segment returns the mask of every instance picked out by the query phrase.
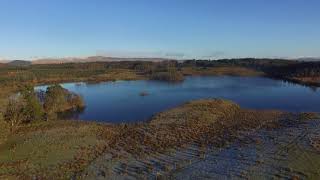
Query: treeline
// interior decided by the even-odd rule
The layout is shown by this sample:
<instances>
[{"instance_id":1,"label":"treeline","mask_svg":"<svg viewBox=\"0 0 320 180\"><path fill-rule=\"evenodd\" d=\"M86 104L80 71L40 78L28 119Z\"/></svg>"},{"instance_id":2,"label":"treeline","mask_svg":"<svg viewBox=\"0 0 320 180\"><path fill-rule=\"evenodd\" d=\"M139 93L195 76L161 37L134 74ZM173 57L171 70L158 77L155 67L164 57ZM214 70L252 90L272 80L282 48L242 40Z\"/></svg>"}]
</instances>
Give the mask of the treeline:
<instances>
[{"instance_id":1,"label":"treeline","mask_svg":"<svg viewBox=\"0 0 320 180\"><path fill-rule=\"evenodd\" d=\"M133 71L148 78L155 77L155 80L161 73L162 77L165 73L168 79L177 79L181 78L181 74L176 70L178 62L176 61L151 62L143 61L122 61L120 62L101 62L79 63L53 64L37 65L23 66L25 67L15 66L10 66L0 67L0 85L4 85L8 84L12 85L14 83L18 84L25 83L39 83L50 80L50 81L57 82L66 81L87 80L88 78L97 79L101 76L110 72L116 69L121 69ZM177 75L177 78L173 77Z\"/></svg>"},{"instance_id":2,"label":"treeline","mask_svg":"<svg viewBox=\"0 0 320 180\"><path fill-rule=\"evenodd\" d=\"M25 82L37 82L46 79L55 79L58 81L61 79L73 79L92 76L101 74L108 68L102 63L78 63L80 64L73 63L68 64L62 64L40 65L33 65L25 67L20 67L8 66L0 68L0 84L10 84L14 82L20 83Z\"/></svg>"},{"instance_id":3,"label":"treeline","mask_svg":"<svg viewBox=\"0 0 320 180\"><path fill-rule=\"evenodd\" d=\"M249 67L257 69L269 67L282 66L286 66L290 64L295 64L300 62L298 61L287 60L281 59L266 59L246 58L242 58L240 59L230 59L210 60L190 60L184 61L183 65L181 66L188 66L207 67L219 67L232 66L236 66Z\"/></svg>"},{"instance_id":4,"label":"treeline","mask_svg":"<svg viewBox=\"0 0 320 180\"><path fill-rule=\"evenodd\" d=\"M269 76L280 77L320 77L320 62L305 62L280 59L266 59L245 58L241 59L232 59L210 60L197 60L175 61L161 61L157 62L147 61L130 61L108 62L98 62L76 63L53 64L22 66L6 66L0 67L0 85L16 83L20 84L24 82L33 82L38 83L47 80L58 82L68 80L72 81L79 80L85 80L92 76L92 79L97 78L115 69L121 69L133 71L138 74L150 79L174 81L184 79L181 73L181 69L187 67L193 67L206 69L212 67L228 67L233 66L250 68L256 70L262 71Z\"/></svg>"},{"instance_id":5,"label":"treeline","mask_svg":"<svg viewBox=\"0 0 320 180\"><path fill-rule=\"evenodd\" d=\"M270 76L277 77L289 77L287 78L294 77L320 77L320 62L306 62L289 60L279 59L264 59L246 58L241 59L225 59L213 61L205 60L188 60L181 64L182 67L218 67L237 66L255 69L263 72Z\"/></svg>"},{"instance_id":6,"label":"treeline","mask_svg":"<svg viewBox=\"0 0 320 180\"><path fill-rule=\"evenodd\" d=\"M266 69L266 73L267 72L272 75L280 77L298 77L296 78L305 77L320 77L320 62L304 62L302 63L290 64L286 66L274 67Z\"/></svg>"},{"instance_id":7,"label":"treeline","mask_svg":"<svg viewBox=\"0 0 320 180\"><path fill-rule=\"evenodd\" d=\"M12 131L19 126L23 124L27 124L34 121L40 121L45 120L45 121L58 119L58 114L67 111L75 111L80 109L84 107L84 103L82 98L78 95L71 92L63 88L59 85L53 85L48 87L46 91L42 91L38 92L33 90L35 89L31 86L24 86L19 93L9 98L3 118L10 126Z\"/></svg>"}]
</instances>

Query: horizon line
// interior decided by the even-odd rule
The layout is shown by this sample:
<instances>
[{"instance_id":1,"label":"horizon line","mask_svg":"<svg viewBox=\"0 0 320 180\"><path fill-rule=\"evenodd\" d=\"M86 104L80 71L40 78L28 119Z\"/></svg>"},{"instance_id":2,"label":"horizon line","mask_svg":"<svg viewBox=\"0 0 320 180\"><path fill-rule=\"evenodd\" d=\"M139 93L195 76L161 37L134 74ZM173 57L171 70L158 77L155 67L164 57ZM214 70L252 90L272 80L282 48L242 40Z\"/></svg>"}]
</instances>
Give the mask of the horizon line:
<instances>
[{"instance_id":1,"label":"horizon line","mask_svg":"<svg viewBox=\"0 0 320 180\"><path fill-rule=\"evenodd\" d=\"M302 59L309 60L320 60L320 57L307 56L291 57L279 57L275 56L267 57L257 57L251 56L235 57L207 58L202 57L198 58L175 58L156 56L152 57L142 56L109 56L97 55L94 55L90 56L76 56L56 57L42 57L31 59L33 58L11 58L13 59L5 58L0 58L0 63L2 62L23 61L31 61L29 62L36 61L58 61L56 60L63 61L75 61L87 60L91 58L103 58L118 59L121 61L120 59L144 59L173 60L181 61L190 60L213 60L234 59L266 59L297 60L304 60Z\"/></svg>"}]
</instances>

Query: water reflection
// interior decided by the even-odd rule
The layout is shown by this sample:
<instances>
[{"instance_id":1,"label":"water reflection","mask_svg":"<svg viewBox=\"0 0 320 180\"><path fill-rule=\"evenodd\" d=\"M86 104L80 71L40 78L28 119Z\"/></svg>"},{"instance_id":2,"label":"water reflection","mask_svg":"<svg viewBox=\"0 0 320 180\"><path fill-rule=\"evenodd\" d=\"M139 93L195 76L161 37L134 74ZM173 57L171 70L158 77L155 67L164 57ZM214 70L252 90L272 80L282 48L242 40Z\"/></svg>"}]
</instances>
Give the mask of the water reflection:
<instances>
[{"instance_id":1,"label":"water reflection","mask_svg":"<svg viewBox=\"0 0 320 180\"><path fill-rule=\"evenodd\" d=\"M117 123L118 122L134 122L148 119L154 114L176 106L190 100L206 98L220 98L229 99L241 105L242 107L260 109L277 109L295 112L304 111L311 111L320 112L320 94L317 88L308 87L283 81L260 77L235 77L224 76L220 77L187 77L184 82L177 84L155 81L126 81L108 82L96 84L74 83L69 83L63 84L64 87L83 96L86 103L86 109L71 117L76 119L100 121ZM149 94L146 96L141 96L142 91ZM40 89L46 86L41 86Z\"/></svg>"}]
</instances>

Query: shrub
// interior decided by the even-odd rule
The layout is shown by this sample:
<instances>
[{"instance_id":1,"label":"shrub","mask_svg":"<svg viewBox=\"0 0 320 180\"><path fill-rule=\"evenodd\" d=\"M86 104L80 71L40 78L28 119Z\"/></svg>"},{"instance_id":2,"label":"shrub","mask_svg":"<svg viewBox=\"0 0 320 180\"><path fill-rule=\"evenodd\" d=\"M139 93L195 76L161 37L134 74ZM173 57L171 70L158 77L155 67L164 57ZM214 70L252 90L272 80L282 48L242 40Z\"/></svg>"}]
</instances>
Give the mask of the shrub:
<instances>
[{"instance_id":1,"label":"shrub","mask_svg":"<svg viewBox=\"0 0 320 180\"><path fill-rule=\"evenodd\" d=\"M6 110L4 114L4 118L5 122L7 122L10 126L11 131L16 127L23 123L25 120L24 113L23 115L24 110L23 109L25 105L21 98L11 98L8 103Z\"/></svg>"},{"instance_id":2,"label":"shrub","mask_svg":"<svg viewBox=\"0 0 320 180\"><path fill-rule=\"evenodd\" d=\"M42 120L44 115L44 111L39 99L38 99L33 87L31 86L27 86L22 90L21 94L25 102L25 106L23 111L26 121L31 122L29 121L38 120Z\"/></svg>"},{"instance_id":3,"label":"shrub","mask_svg":"<svg viewBox=\"0 0 320 180\"><path fill-rule=\"evenodd\" d=\"M76 111L79 110L85 106L82 97L74 93L70 92L66 89L57 84L47 88L45 95L44 102L44 107L47 117L47 119L56 119L57 117L57 113L59 113L72 110Z\"/></svg>"},{"instance_id":4,"label":"shrub","mask_svg":"<svg viewBox=\"0 0 320 180\"><path fill-rule=\"evenodd\" d=\"M22 89L21 93L14 96L10 98L5 111L4 116L4 120L8 123L10 124L11 130L23 123L28 123L35 120L42 120L43 118L44 112L42 106L35 93L32 86L27 86Z\"/></svg>"}]
</instances>

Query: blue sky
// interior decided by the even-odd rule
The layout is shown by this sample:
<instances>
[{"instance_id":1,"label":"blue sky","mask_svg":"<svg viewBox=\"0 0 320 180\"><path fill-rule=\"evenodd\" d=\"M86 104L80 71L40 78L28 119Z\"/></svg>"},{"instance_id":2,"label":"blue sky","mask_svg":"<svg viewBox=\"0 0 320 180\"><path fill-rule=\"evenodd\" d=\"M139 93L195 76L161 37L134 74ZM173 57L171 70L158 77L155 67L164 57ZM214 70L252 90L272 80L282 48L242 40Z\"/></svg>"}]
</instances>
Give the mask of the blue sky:
<instances>
[{"instance_id":1,"label":"blue sky","mask_svg":"<svg viewBox=\"0 0 320 180\"><path fill-rule=\"evenodd\" d=\"M155 56L183 58L213 58L236 57L320 57L320 0L314 0L167 0L25 0L0 0L0 59L27 59L43 57L68 57L97 55L116 56L142 56L151 57Z\"/></svg>"}]
</instances>

